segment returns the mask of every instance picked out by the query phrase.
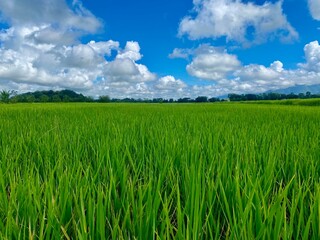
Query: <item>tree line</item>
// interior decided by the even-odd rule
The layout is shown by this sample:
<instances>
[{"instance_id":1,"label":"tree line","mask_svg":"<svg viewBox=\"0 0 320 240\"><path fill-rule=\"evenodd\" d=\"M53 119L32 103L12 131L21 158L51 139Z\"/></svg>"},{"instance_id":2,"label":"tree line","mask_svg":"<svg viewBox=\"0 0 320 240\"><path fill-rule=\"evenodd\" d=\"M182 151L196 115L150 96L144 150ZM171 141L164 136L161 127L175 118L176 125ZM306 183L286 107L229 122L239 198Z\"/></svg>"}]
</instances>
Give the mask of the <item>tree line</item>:
<instances>
[{"instance_id":1,"label":"tree line","mask_svg":"<svg viewBox=\"0 0 320 240\"><path fill-rule=\"evenodd\" d=\"M310 92L296 94L292 93L288 94L275 93L249 94L228 94L228 99L223 99L214 97L210 98L206 96L199 96L193 99L188 97L176 99L170 98L171 99L159 98L148 99L122 98L123 99L115 98L110 98L108 95L100 96L96 99L75 92L71 90L67 90L55 91L51 90L47 91L38 91L19 94L15 91L2 90L0 93L0 102L7 103L34 103L57 102L99 102L103 103L112 102L121 102L154 103L195 103L212 102L235 101L247 101L270 100L298 99L320 98L320 94L313 94Z\"/></svg>"},{"instance_id":2,"label":"tree line","mask_svg":"<svg viewBox=\"0 0 320 240\"><path fill-rule=\"evenodd\" d=\"M8 91L4 90L0 92L0 101L4 103L34 103L57 102L101 102L105 103L110 102L126 102L149 103L171 103L176 102L180 103L199 102L210 102L225 101L224 99L214 98L209 98L205 96L200 96L194 99L190 98L180 98L176 100L172 98L168 99L162 98L144 99L140 98L110 98L108 95L100 96L96 99L75 92L71 90L67 90L55 91L51 90L47 91L38 91L19 94L15 91Z\"/></svg>"},{"instance_id":3,"label":"tree line","mask_svg":"<svg viewBox=\"0 0 320 240\"><path fill-rule=\"evenodd\" d=\"M8 91L4 90L0 92L0 98L1 102L8 103L25 103L44 102L42 103L49 102L88 102L93 101L93 98L85 96L81 94L79 94L71 90L67 90L55 91L51 90L47 91L38 91L19 94L18 95L16 91Z\"/></svg>"}]
</instances>

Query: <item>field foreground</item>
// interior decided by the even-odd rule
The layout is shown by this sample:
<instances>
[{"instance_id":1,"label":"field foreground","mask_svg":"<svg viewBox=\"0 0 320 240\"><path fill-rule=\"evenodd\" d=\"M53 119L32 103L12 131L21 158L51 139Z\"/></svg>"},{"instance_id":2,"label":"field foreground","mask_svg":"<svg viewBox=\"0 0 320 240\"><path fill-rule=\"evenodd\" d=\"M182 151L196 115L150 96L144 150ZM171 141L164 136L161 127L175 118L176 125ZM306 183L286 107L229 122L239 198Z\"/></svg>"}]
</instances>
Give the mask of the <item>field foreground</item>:
<instances>
[{"instance_id":1,"label":"field foreground","mask_svg":"<svg viewBox=\"0 0 320 240\"><path fill-rule=\"evenodd\" d=\"M214 239L320 239L320 107L235 104L221 104L58 104L0 105L0 239Z\"/></svg>"}]
</instances>

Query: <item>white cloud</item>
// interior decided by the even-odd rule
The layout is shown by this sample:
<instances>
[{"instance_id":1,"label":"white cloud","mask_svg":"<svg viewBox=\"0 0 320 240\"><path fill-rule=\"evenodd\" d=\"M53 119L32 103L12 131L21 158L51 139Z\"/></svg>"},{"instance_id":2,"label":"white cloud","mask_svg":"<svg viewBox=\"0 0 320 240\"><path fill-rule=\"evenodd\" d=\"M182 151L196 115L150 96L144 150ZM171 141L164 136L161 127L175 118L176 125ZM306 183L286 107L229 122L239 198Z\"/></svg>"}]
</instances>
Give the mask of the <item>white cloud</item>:
<instances>
[{"instance_id":1,"label":"white cloud","mask_svg":"<svg viewBox=\"0 0 320 240\"><path fill-rule=\"evenodd\" d=\"M284 70L283 67L283 63L280 61L274 61L270 66L271 69L277 72L282 72Z\"/></svg>"},{"instance_id":2,"label":"white cloud","mask_svg":"<svg viewBox=\"0 0 320 240\"><path fill-rule=\"evenodd\" d=\"M94 49L97 53L101 55L105 55L110 56L112 50L118 50L119 48L119 42L114 41L110 40L108 41L104 41L100 42L90 41L88 45Z\"/></svg>"},{"instance_id":3,"label":"white cloud","mask_svg":"<svg viewBox=\"0 0 320 240\"><path fill-rule=\"evenodd\" d=\"M174 77L169 75L170 76L166 76L159 79L157 84L155 85L156 89L161 90L181 91L187 86L183 81L179 79L175 79Z\"/></svg>"},{"instance_id":4,"label":"white cloud","mask_svg":"<svg viewBox=\"0 0 320 240\"><path fill-rule=\"evenodd\" d=\"M195 55L191 63L186 68L189 74L193 76L197 77L201 79L214 80L218 80L226 77L230 73L236 70L240 67L241 63L240 62L235 55L228 54L227 52L217 48L206 45L203 45L196 50L194 54Z\"/></svg>"},{"instance_id":5,"label":"white cloud","mask_svg":"<svg viewBox=\"0 0 320 240\"><path fill-rule=\"evenodd\" d=\"M78 88L87 88L92 86L92 78L94 78L98 71L89 71L85 68L80 68L80 66L67 67L61 64L63 63L56 59L56 55L52 55L44 53L38 52L32 55L28 55L28 50L19 52L10 49L8 50L0 49L0 80L9 80L18 83L26 83L55 86Z\"/></svg>"},{"instance_id":6,"label":"white cloud","mask_svg":"<svg viewBox=\"0 0 320 240\"><path fill-rule=\"evenodd\" d=\"M140 94L148 90L144 82L155 81L156 77L144 64L136 63L142 58L139 42L128 41L123 50L118 41L90 41L86 44L80 43L78 39L88 33L95 33L101 25L100 21L81 5L80 1L75 0L70 8L64 0L32 0L27 2L20 0L0 2L1 14L11 26L7 29L0 30L0 86L7 85L23 92L28 84L31 89L43 89L47 87L52 89L69 88L94 94L99 92L102 96L104 91L109 91L113 94L128 93L132 94L136 92ZM115 58L112 54L112 50L118 52Z\"/></svg>"},{"instance_id":7,"label":"white cloud","mask_svg":"<svg viewBox=\"0 0 320 240\"><path fill-rule=\"evenodd\" d=\"M297 85L307 85L320 84L320 46L317 40L305 45L304 49L306 62L298 64L296 69L286 69L281 61L277 60L267 66L256 64L242 65L235 55L231 55L224 50L205 45L201 46L197 49L191 50L193 58L190 64L187 65L187 69L190 75L206 80L210 80L214 82L209 84L204 81L199 85L190 86L183 91L187 96L194 97L199 95L216 96L225 95L229 93L260 93L270 90L274 90L291 87Z\"/></svg>"},{"instance_id":8,"label":"white cloud","mask_svg":"<svg viewBox=\"0 0 320 240\"><path fill-rule=\"evenodd\" d=\"M35 46L40 45L38 46L47 45L53 45L51 44L58 45L67 45L71 44L76 41L76 39L78 35L73 32L69 31L63 31L60 29L55 29L49 25L43 25L40 27L34 27L33 31L29 33L30 34L25 36L28 40L33 42ZM27 29L29 28L24 28Z\"/></svg>"},{"instance_id":9,"label":"white cloud","mask_svg":"<svg viewBox=\"0 0 320 240\"><path fill-rule=\"evenodd\" d=\"M258 5L252 2L244 3L240 0L193 0L196 16L186 16L181 22L179 28L179 35L188 35L190 39L212 38L215 39L225 36L228 41L236 41L247 45L249 42L258 43L264 42L266 39L278 37L283 41L290 41L298 38L298 34L288 21L286 17L283 13L281 0L275 3L266 2L262 5ZM252 28L254 32L250 32Z\"/></svg>"},{"instance_id":10,"label":"white cloud","mask_svg":"<svg viewBox=\"0 0 320 240\"><path fill-rule=\"evenodd\" d=\"M320 20L320 1L318 0L308 0L308 4L310 12L312 16L315 20Z\"/></svg>"},{"instance_id":11,"label":"white cloud","mask_svg":"<svg viewBox=\"0 0 320 240\"><path fill-rule=\"evenodd\" d=\"M196 49L179 49L177 52L187 53L191 60L187 67L192 69L189 74L203 80L211 80L209 81L201 81L201 84L188 85L184 82L172 76L165 76L154 82L144 82L142 87L133 81L123 84L119 81L108 83L108 89L119 96L125 97L129 96L133 97L150 98L157 97L172 98L189 97L193 98L204 95L209 97L226 95L230 93L236 93L240 94L247 93L261 93L270 90L274 90L291 87L297 85L305 85L320 84L320 47L319 42L315 41L305 45L304 49L306 61L297 65L296 69L286 69L282 62L278 60L274 61L268 66L257 64L242 65L236 55L230 54L225 50L207 45L202 45Z\"/></svg>"},{"instance_id":12,"label":"white cloud","mask_svg":"<svg viewBox=\"0 0 320 240\"><path fill-rule=\"evenodd\" d=\"M134 61L137 61L141 59L142 57L142 55L140 53L140 47L138 42L130 41L128 42L127 42L124 50L120 52L117 56L117 58L121 59L125 59L126 58L130 59Z\"/></svg>"},{"instance_id":13,"label":"white cloud","mask_svg":"<svg viewBox=\"0 0 320 240\"><path fill-rule=\"evenodd\" d=\"M106 65L104 69L104 75L107 80L113 82L134 82L139 83L149 81L151 81L155 79L155 75L148 70L147 67L141 64L137 64L132 60L128 58L118 58L113 61L107 64Z\"/></svg>"},{"instance_id":14,"label":"white cloud","mask_svg":"<svg viewBox=\"0 0 320 240\"><path fill-rule=\"evenodd\" d=\"M86 44L81 44L71 47L67 47L63 49L63 51L59 60L62 61L62 65L66 67L67 68L94 68L100 63L104 60L103 59L99 59L97 55L97 51L96 53L93 48Z\"/></svg>"},{"instance_id":15,"label":"white cloud","mask_svg":"<svg viewBox=\"0 0 320 240\"><path fill-rule=\"evenodd\" d=\"M280 74L281 76L282 68L283 64L279 61L275 61L269 66L271 67L266 67L262 65L253 64L247 65L243 67L239 70L233 73L236 77L240 77L242 79L246 79L246 81L250 80L251 81L265 81L279 78Z\"/></svg>"},{"instance_id":16,"label":"white cloud","mask_svg":"<svg viewBox=\"0 0 320 240\"><path fill-rule=\"evenodd\" d=\"M139 70L132 60L130 59L116 59L116 60L107 64L105 70L105 74L115 78L115 81L121 81L125 80L128 76L134 76L132 77L139 75Z\"/></svg>"},{"instance_id":17,"label":"white cloud","mask_svg":"<svg viewBox=\"0 0 320 240\"><path fill-rule=\"evenodd\" d=\"M314 41L307 44L306 44L304 48L306 63L300 64L299 65L302 69L313 72L320 72L320 47L318 41Z\"/></svg>"},{"instance_id":18,"label":"white cloud","mask_svg":"<svg viewBox=\"0 0 320 240\"><path fill-rule=\"evenodd\" d=\"M91 89L85 93L94 96L105 95L105 94L109 95L113 97L122 98L139 98L143 99L148 98L148 99L157 98L175 98L184 97L190 94L189 91L190 87L181 80L176 78L172 76L164 76L154 81L138 82L138 83L133 81L131 82L125 81L127 82L116 81L112 82L104 80L98 83L95 87L95 89Z\"/></svg>"},{"instance_id":19,"label":"white cloud","mask_svg":"<svg viewBox=\"0 0 320 240\"><path fill-rule=\"evenodd\" d=\"M135 62L132 58L137 59L137 57L129 56L125 59L122 52L127 52L119 49L119 43L114 41L100 42L94 42L92 41L87 44L80 44L72 46L54 46L48 49L44 48L34 47L26 41L21 44L17 50L12 49L0 48L0 80L8 80L19 83L31 83L45 85L74 88L79 89L87 89L93 87L94 82L102 78L109 82L133 82L137 83L155 80L155 75L149 71L146 66ZM105 60L105 56L110 55L112 50L119 50L122 57L117 56L114 60L109 62ZM140 52L135 52L136 56L140 55Z\"/></svg>"},{"instance_id":20,"label":"white cloud","mask_svg":"<svg viewBox=\"0 0 320 240\"><path fill-rule=\"evenodd\" d=\"M173 59L176 58L188 59L191 54L192 54L192 50L188 49L183 49L175 48L171 54L169 54L169 58Z\"/></svg>"},{"instance_id":21,"label":"white cloud","mask_svg":"<svg viewBox=\"0 0 320 240\"><path fill-rule=\"evenodd\" d=\"M41 24L48 24L57 28L63 31L73 30L78 30L93 33L97 31L101 26L101 22L88 10L83 7L80 2L74 1L72 8L68 7L67 3L63 0L12 0L8 1L0 1L0 8L4 19L13 25L26 26L38 26Z\"/></svg>"},{"instance_id":22,"label":"white cloud","mask_svg":"<svg viewBox=\"0 0 320 240\"><path fill-rule=\"evenodd\" d=\"M34 38L30 37L43 28L41 27L26 27L16 26L10 28L2 33L1 37L2 43L0 46L0 80L8 80L19 83L30 83L53 86L68 87L72 87L78 89L92 87L93 81L102 73L101 69L106 62L104 58L105 55L110 55L112 49L118 49L119 43L114 41L100 42L91 42L88 44L73 44L73 46L50 43L35 43Z\"/></svg>"}]
</instances>

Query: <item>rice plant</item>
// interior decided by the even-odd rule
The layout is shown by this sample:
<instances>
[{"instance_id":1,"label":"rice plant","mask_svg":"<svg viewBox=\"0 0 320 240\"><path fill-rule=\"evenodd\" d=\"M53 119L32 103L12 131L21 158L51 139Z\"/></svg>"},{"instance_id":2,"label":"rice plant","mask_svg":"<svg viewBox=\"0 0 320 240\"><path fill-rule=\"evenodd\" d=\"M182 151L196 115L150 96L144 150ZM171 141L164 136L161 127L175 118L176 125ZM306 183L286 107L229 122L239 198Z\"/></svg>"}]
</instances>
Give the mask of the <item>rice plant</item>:
<instances>
[{"instance_id":1,"label":"rice plant","mask_svg":"<svg viewBox=\"0 0 320 240\"><path fill-rule=\"evenodd\" d=\"M320 239L320 108L307 106L288 106L226 103L222 104L35 104L0 105L0 239Z\"/></svg>"}]
</instances>

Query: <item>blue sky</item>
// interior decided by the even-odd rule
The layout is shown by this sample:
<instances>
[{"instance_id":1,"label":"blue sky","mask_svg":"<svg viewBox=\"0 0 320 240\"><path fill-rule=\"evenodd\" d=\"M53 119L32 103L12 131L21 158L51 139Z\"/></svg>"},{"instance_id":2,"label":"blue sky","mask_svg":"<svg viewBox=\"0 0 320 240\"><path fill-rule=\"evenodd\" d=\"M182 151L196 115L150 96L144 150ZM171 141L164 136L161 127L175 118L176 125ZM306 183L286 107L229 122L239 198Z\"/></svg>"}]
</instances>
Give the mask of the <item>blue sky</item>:
<instances>
[{"instance_id":1,"label":"blue sky","mask_svg":"<svg viewBox=\"0 0 320 240\"><path fill-rule=\"evenodd\" d=\"M295 86L320 84L320 47L318 41L320 22L320 0L175 0L106 0L102 1L76 0L14 0L0 3L0 89L13 89L21 92L50 89L72 89L90 96L109 95L113 97L128 97L145 98L162 97L166 98L195 97L200 95L219 96L231 93L256 93Z\"/></svg>"}]
</instances>

